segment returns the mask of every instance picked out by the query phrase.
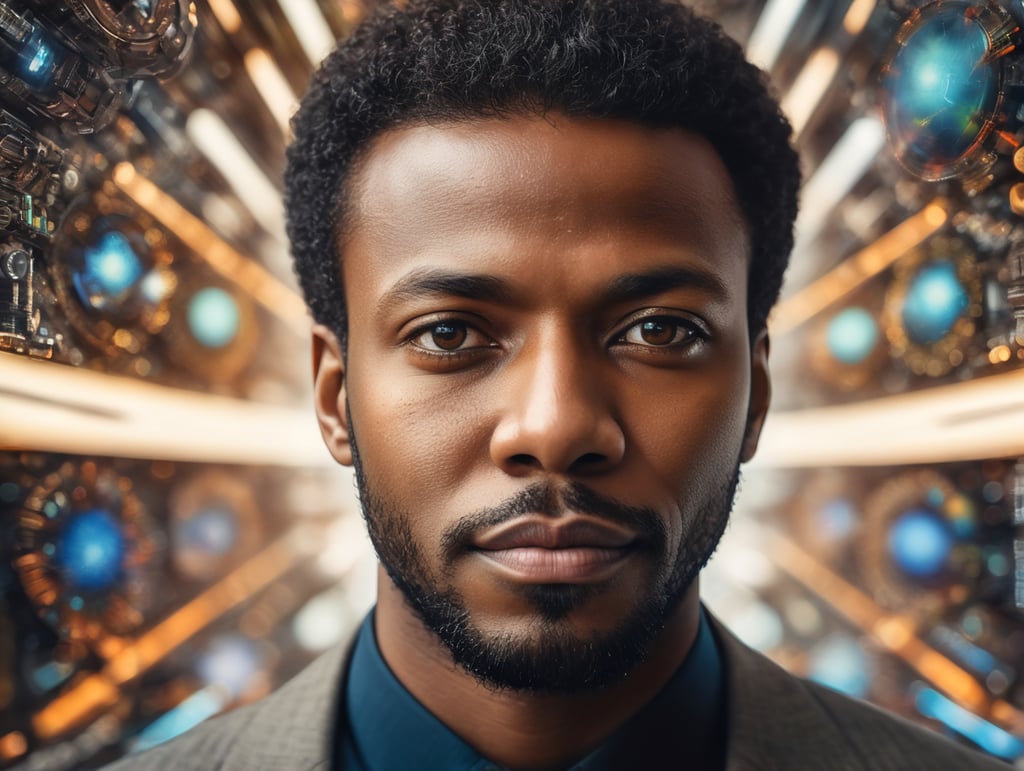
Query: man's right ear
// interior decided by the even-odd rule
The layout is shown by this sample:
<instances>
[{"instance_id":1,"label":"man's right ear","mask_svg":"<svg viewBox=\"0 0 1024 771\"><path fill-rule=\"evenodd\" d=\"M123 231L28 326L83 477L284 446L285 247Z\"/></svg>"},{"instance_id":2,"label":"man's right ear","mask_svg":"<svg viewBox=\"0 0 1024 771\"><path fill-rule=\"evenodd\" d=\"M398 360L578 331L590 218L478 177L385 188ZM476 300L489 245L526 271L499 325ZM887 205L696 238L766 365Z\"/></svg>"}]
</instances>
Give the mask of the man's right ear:
<instances>
[{"instance_id":1,"label":"man's right ear","mask_svg":"<svg viewBox=\"0 0 1024 771\"><path fill-rule=\"evenodd\" d=\"M327 327L321 324L315 324L312 329L312 356L315 408L322 437L331 454L340 465L352 466L352 452L346 400L344 361L341 344L336 335Z\"/></svg>"}]
</instances>

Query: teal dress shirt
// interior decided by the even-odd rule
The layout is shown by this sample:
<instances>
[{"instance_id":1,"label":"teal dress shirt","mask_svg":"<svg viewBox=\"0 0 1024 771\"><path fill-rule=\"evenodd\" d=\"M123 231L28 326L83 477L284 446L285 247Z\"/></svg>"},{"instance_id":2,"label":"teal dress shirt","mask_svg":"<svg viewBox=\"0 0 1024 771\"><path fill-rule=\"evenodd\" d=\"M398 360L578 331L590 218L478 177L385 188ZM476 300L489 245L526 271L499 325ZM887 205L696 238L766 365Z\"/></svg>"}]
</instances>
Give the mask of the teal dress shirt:
<instances>
[{"instance_id":1,"label":"teal dress shirt","mask_svg":"<svg viewBox=\"0 0 1024 771\"><path fill-rule=\"evenodd\" d=\"M372 610L361 626L350 663L345 692L347 729L337 732L341 739L335 753L343 769L357 771L402 771L420 769L451 771L496 771L502 767L484 757L436 718L400 683L382 658L376 641ZM657 696L592 752L572 766L568 771L607 771L626 768L716 770L724 768L726 744L725 686L719 650L702 610L699 631L693 647L681 665Z\"/></svg>"}]
</instances>

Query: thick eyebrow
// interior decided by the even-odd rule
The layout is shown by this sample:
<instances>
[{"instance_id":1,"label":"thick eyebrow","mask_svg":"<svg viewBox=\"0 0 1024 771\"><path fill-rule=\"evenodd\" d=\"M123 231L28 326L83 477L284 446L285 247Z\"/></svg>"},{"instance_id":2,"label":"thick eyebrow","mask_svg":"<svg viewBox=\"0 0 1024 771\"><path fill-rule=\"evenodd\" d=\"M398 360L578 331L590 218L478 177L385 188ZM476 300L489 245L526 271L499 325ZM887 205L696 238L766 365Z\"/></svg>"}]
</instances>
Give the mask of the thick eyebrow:
<instances>
[{"instance_id":1,"label":"thick eyebrow","mask_svg":"<svg viewBox=\"0 0 1024 771\"><path fill-rule=\"evenodd\" d=\"M468 274L432 268L423 268L411 272L400 279L385 293L380 302L381 309L386 309L402 303L430 297L458 297L500 303L510 302L513 294L510 287L500 277L484 274Z\"/></svg>"},{"instance_id":2,"label":"thick eyebrow","mask_svg":"<svg viewBox=\"0 0 1024 771\"><path fill-rule=\"evenodd\" d=\"M615 278L602 294L601 302L604 306L642 299L679 288L694 288L705 292L718 301L728 301L732 294L726 285L714 274L697 268L677 266L666 266L638 273L623 274Z\"/></svg>"},{"instance_id":3,"label":"thick eyebrow","mask_svg":"<svg viewBox=\"0 0 1024 771\"><path fill-rule=\"evenodd\" d=\"M514 292L507 282L496 276L485 274L469 274L434 268L422 268L411 272L397 281L381 298L379 308L384 311L403 303L427 298L456 297L506 304L513 302ZM623 274L617 277L601 293L598 305L605 306L641 299L680 288L695 288L711 295L714 300L727 301L732 294L720 279L707 271L688 267L667 266L638 273Z\"/></svg>"}]
</instances>

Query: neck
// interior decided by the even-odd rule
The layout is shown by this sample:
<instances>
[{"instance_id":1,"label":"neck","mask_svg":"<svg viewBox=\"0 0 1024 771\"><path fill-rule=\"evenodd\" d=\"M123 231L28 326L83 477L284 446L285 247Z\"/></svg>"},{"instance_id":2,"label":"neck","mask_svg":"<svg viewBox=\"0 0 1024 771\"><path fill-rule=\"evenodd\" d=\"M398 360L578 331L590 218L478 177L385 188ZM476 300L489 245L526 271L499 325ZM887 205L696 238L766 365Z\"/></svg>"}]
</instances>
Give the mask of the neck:
<instances>
[{"instance_id":1,"label":"neck","mask_svg":"<svg viewBox=\"0 0 1024 771\"><path fill-rule=\"evenodd\" d=\"M582 693L562 694L504 691L487 687L453 664L450 654L437 637L422 624L381 569L375 627L381 654L398 679L427 709L485 757L504 766L523 768L547 768L567 765L587 755L658 693L684 660L695 640L699 625L699 601L697 581L688 590L649 649L647 658L624 679L603 688Z\"/></svg>"}]
</instances>

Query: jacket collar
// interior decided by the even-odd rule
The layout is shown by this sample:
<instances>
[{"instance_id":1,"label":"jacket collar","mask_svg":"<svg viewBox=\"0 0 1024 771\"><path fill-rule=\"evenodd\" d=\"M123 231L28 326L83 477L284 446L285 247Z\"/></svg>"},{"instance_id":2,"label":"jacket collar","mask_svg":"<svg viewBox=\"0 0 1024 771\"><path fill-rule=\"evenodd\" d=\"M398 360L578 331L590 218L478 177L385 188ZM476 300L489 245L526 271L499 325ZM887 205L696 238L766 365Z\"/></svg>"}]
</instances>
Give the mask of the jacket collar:
<instances>
[{"instance_id":1,"label":"jacket collar","mask_svg":"<svg viewBox=\"0 0 1024 771\"><path fill-rule=\"evenodd\" d=\"M805 683L741 642L718 621L708 614L722 656L726 680L728 720L728 750L726 771L751 771L763 769L788 769L807 768L807 758L827 758L829 771L857 771L863 767L856 760L857 754L835 723L824 717L822 707Z\"/></svg>"},{"instance_id":2,"label":"jacket collar","mask_svg":"<svg viewBox=\"0 0 1024 771\"><path fill-rule=\"evenodd\" d=\"M719 647L726 679L728 720L728 751L726 771L804 768L808 757L829 758L829 771L858 771L862 766L855 760L857 753L837 726L822 715L822 707L805 684L760 654L748 648L708 612L707 616ZM256 711L244 732L254 746L269 747L288 745L291 751L280 769L330 769L337 725L344 725L344 672L351 655L354 636L346 645L330 650L267 699L275 708Z\"/></svg>"}]
</instances>

